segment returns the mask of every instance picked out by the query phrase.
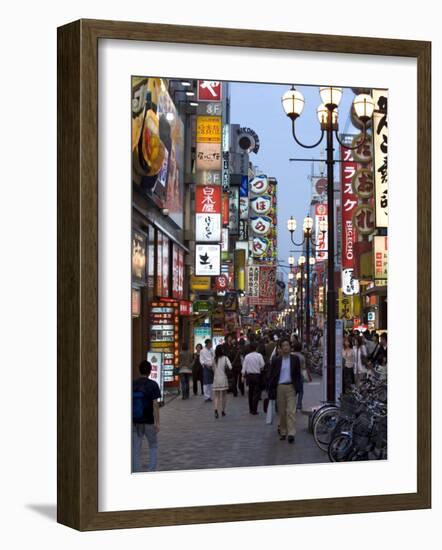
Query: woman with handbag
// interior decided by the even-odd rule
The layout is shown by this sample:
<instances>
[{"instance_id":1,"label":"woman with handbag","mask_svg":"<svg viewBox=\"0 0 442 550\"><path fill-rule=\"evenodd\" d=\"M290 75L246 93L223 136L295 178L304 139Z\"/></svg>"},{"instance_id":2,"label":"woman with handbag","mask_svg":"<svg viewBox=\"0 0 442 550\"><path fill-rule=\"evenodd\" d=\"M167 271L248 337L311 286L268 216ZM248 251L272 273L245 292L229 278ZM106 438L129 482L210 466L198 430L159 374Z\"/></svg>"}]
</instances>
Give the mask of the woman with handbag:
<instances>
[{"instance_id":1,"label":"woman with handbag","mask_svg":"<svg viewBox=\"0 0 442 550\"><path fill-rule=\"evenodd\" d=\"M215 358L213 367L214 371L213 387L214 397L214 412L215 418L219 418L218 410L221 405L221 412L222 416L226 416L226 411L227 392L229 385L227 375L227 369L232 370L232 365L229 359L225 353L223 345L218 345L215 350Z\"/></svg>"}]
</instances>

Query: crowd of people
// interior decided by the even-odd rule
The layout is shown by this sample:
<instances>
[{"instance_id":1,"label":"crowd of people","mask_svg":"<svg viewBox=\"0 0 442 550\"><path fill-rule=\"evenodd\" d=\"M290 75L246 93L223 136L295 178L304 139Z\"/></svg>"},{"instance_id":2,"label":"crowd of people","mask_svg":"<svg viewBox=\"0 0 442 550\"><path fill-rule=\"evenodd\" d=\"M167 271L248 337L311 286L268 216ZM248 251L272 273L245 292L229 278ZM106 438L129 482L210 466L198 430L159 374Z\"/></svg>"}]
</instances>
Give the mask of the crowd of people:
<instances>
[{"instance_id":1,"label":"crowd of people","mask_svg":"<svg viewBox=\"0 0 442 550\"><path fill-rule=\"evenodd\" d=\"M230 394L234 397L248 393L248 407L250 415L257 415L260 401L265 412L270 401L275 401L279 419L279 433L281 441L287 439L292 444L295 439L295 418L296 409L302 409L303 381L309 378L301 344L295 335L290 335L282 331L264 331L258 334L250 332L246 335L241 334L239 338L233 333L227 334L223 343L213 348L212 339L206 339L204 347L200 344L196 345L195 353L191 361L187 353L181 355L179 374L181 381L181 389L182 399L188 399L190 392L190 376L192 376L193 395L197 396L199 387L205 402L213 402L215 420L227 414L227 395Z\"/></svg>"},{"instance_id":2,"label":"crowd of people","mask_svg":"<svg viewBox=\"0 0 442 550\"><path fill-rule=\"evenodd\" d=\"M201 395L205 403L213 403L213 413L216 420L227 415L228 393L234 397L245 396L247 388L249 415L259 415L259 403L262 403L262 413L274 403L279 419L278 434L281 441L286 440L291 444L295 443L296 425L296 410L302 410L303 382L312 380L301 342L296 333L290 334L284 330L264 331L257 333L250 332L237 338L235 333L227 334L223 343L213 347L212 339L207 339L204 344L197 344L193 354L185 342L182 346L178 373L180 378L180 392L182 399L189 399L191 388L194 396ZM149 378L151 367L149 362L143 361L140 366L140 376L133 384L133 471L141 471L141 445L144 437L148 440L150 452L149 471L156 470L157 437L160 427L158 400L160 393L158 385ZM375 332L345 331L342 354L343 362L343 392L355 384L360 385L377 366L387 366L387 333L379 335ZM313 330L312 345L321 351L323 344L322 331Z\"/></svg>"},{"instance_id":3,"label":"crowd of people","mask_svg":"<svg viewBox=\"0 0 442 550\"><path fill-rule=\"evenodd\" d=\"M355 331L348 331L344 334L342 355L343 361L343 392L347 391L352 385L360 386L365 380L377 367L387 367L387 333L384 332L379 335L376 331L372 331L366 330L365 332Z\"/></svg>"}]
</instances>

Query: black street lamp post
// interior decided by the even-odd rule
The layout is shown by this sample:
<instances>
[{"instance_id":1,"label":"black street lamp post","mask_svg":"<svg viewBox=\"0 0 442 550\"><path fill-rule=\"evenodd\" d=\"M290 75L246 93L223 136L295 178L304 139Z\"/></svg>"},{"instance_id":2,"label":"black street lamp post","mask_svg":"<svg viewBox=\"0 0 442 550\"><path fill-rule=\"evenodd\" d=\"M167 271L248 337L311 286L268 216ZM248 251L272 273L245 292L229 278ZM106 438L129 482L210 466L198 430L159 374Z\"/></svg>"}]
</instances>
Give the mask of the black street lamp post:
<instances>
[{"instance_id":1,"label":"black street lamp post","mask_svg":"<svg viewBox=\"0 0 442 550\"><path fill-rule=\"evenodd\" d=\"M305 102L303 95L293 87L282 96L282 104L285 112L292 122L292 133L294 141L303 148L311 149L318 146L326 135L327 196L328 206L328 231L327 308L327 399L335 402L336 350L336 293L334 276L335 270L335 249L334 234L335 230L334 209L334 167L335 163L334 156L334 137L340 145L346 149L354 150L360 147L366 140L366 124L371 119L374 108L374 102L371 96L367 94L360 94L354 98L353 104L356 114L363 125L363 133L361 141L354 147L348 147L340 141L338 134L338 113L337 108L342 96L342 88L334 87L320 87L319 92L323 103L316 109L321 129L320 139L312 145L305 145L296 137L295 126L296 119L301 115Z\"/></svg>"},{"instance_id":2,"label":"black street lamp post","mask_svg":"<svg viewBox=\"0 0 442 550\"><path fill-rule=\"evenodd\" d=\"M302 270L305 264L306 276L306 295L305 300L306 314L305 335L306 347L310 350L311 340L310 336L311 330L310 297L310 272L311 268L315 263L315 257L310 255L311 251L318 248L318 243L315 242L312 231L313 225L313 219L308 216L304 219L303 226L303 238L302 242L298 243L294 241L294 232L296 228L296 221L292 216L288 221L287 226L290 233L291 242L296 246L305 246L306 256L299 256L298 263ZM320 222L319 230L324 234L327 229L327 222Z\"/></svg>"},{"instance_id":3,"label":"black street lamp post","mask_svg":"<svg viewBox=\"0 0 442 550\"><path fill-rule=\"evenodd\" d=\"M303 317L304 319L303 310L303 268L301 267L297 274L298 296L299 309L298 324L299 334L300 340L302 343L304 334L303 327Z\"/></svg>"}]
</instances>

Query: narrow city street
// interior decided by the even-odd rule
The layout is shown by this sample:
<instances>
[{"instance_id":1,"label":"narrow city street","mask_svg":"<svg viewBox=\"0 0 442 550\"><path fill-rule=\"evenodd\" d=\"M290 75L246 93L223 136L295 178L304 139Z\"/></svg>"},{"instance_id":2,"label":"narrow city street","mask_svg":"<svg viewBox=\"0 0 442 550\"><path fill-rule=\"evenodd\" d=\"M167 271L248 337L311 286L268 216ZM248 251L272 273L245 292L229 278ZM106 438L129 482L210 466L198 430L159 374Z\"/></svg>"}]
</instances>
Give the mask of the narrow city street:
<instances>
[{"instance_id":1,"label":"narrow city street","mask_svg":"<svg viewBox=\"0 0 442 550\"><path fill-rule=\"evenodd\" d=\"M377 390L386 394L388 317L388 91L379 89L250 82L155 77L141 74L132 78L132 169L131 280L133 423L145 425L145 431L133 430L133 472L158 469L163 471L247 467L349 460L357 446L358 457L386 456L386 404L377 405ZM206 403L201 395L182 400L178 390L192 376L201 379L207 391L227 392L229 368L244 375L251 387L251 415L247 396L228 395L227 416L215 418L213 403ZM298 394L309 373L319 376L305 385L304 410L296 413L296 442L278 439L278 417L268 426L261 401L255 417L259 388L267 387L271 395L278 395L281 417L287 424L287 437L293 438L293 391ZM355 436L342 451L342 438L349 434L334 432L337 415L362 413L361 401L366 405L360 425L366 425L373 453ZM309 412L323 400L336 404L333 410L309 423ZM347 405L341 408L341 396L351 391ZM149 444L155 449L159 440L149 465ZM313 430L320 449L309 430Z\"/></svg>"},{"instance_id":2,"label":"narrow city street","mask_svg":"<svg viewBox=\"0 0 442 550\"><path fill-rule=\"evenodd\" d=\"M189 400L182 400L181 396L171 397L161 409L161 430L159 434L159 450L158 471L220 468L329 462L327 456L316 446L312 434L308 432L308 410L319 403L321 396L321 378L317 377L310 383L304 384L304 412L297 411L296 426L297 431L294 445L279 439L277 432L277 415L271 425L266 424L261 401L259 407L259 413L256 417L248 413L247 392L244 397L239 394L236 398L228 394L226 417L214 419L213 403L206 403L201 395L191 396ZM143 465L147 464L148 457L147 442L143 443Z\"/></svg>"}]
</instances>

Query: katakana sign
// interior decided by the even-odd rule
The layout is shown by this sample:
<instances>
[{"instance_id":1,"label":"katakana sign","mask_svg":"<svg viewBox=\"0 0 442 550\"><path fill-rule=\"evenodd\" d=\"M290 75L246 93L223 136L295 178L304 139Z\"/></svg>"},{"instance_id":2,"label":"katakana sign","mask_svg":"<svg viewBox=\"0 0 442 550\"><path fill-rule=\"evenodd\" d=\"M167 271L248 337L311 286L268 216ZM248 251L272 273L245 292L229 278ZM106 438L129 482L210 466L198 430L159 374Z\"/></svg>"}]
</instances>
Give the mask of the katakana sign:
<instances>
[{"instance_id":1,"label":"katakana sign","mask_svg":"<svg viewBox=\"0 0 442 550\"><path fill-rule=\"evenodd\" d=\"M352 269L354 266L354 244L356 240L356 235L353 223L353 214L358 206L358 198L353 189L353 179L357 171L357 164L353 158L352 152L344 147L341 147L341 201L342 223L342 265L343 269ZM353 136L347 135L342 135L340 139L350 146L351 146Z\"/></svg>"}]
</instances>

